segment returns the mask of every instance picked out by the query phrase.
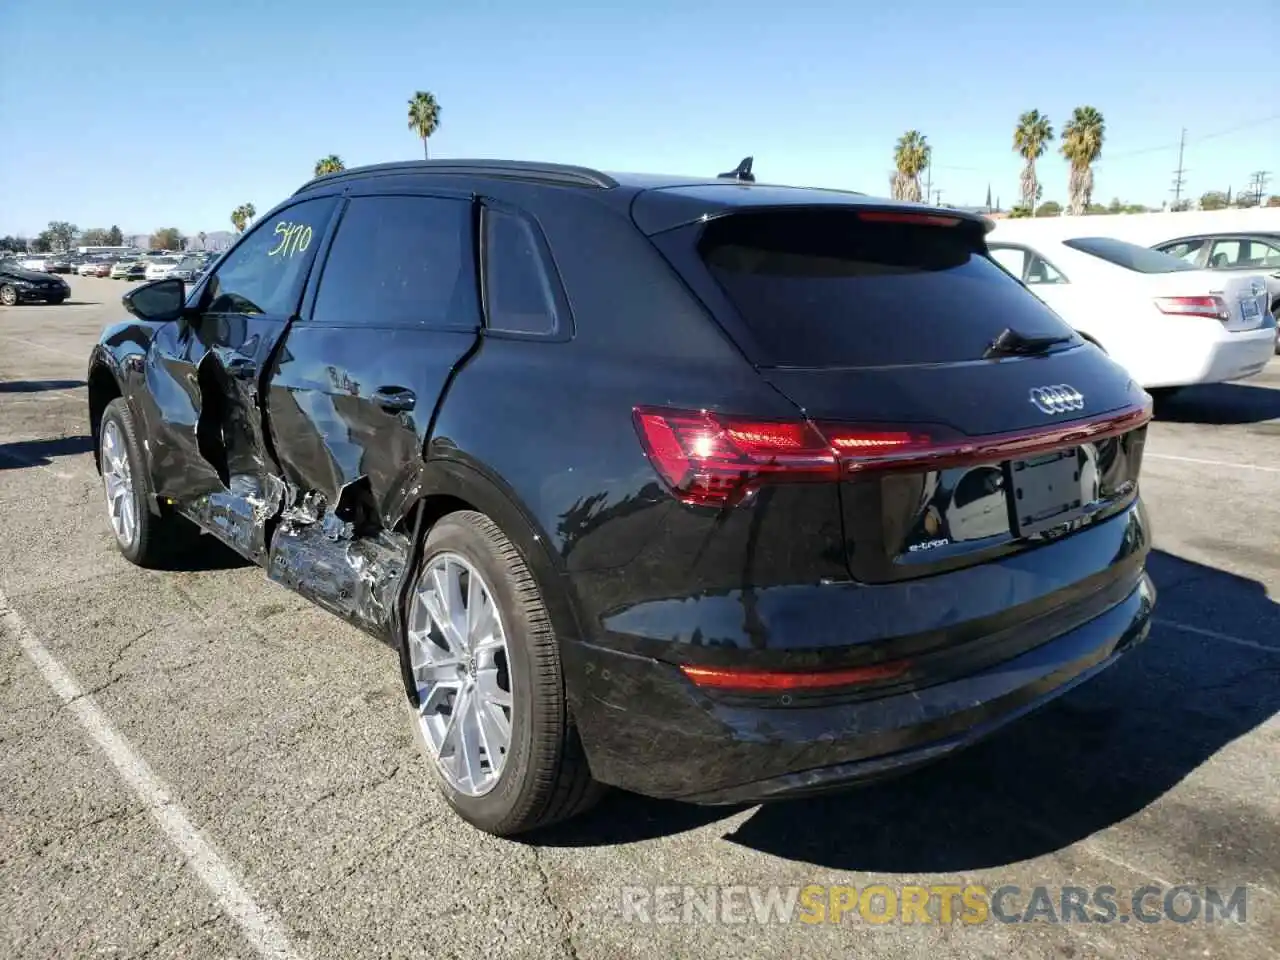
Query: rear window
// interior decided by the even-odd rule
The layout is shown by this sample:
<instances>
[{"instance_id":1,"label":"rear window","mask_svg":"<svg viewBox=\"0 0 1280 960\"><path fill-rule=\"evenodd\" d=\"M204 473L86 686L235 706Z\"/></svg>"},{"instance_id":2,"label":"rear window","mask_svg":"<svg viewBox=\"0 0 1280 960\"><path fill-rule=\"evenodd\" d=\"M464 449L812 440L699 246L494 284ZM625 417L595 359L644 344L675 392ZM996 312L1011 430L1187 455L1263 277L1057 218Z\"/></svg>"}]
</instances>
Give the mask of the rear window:
<instances>
[{"instance_id":1,"label":"rear window","mask_svg":"<svg viewBox=\"0 0 1280 960\"><path fill-rule=\"evenodd\" d=\"M1196 270L1197 267L1175 256L1135 244L1111 238L1078 238L1063 240L1063 245L1132 271L1145 274L1160 274Z\"/></svg>"},{"instance_id":2,"label":"rear window","mask_svg":"<svg viewBox=\"0 0 1280 960\"><path fill-rule=\"evenodd\" d=\"M843 367L965 361L980 358L990 342L1008 326L1027 336L1066 336L1072 332L1059 318L987 256L985 244L975 225L941 226L888 223L867 224L848 211L811 210L738 214L710 222L698 247L704 263L728 296L764 355L752 359L767 366Z\"/></svg>"}]
</instances>

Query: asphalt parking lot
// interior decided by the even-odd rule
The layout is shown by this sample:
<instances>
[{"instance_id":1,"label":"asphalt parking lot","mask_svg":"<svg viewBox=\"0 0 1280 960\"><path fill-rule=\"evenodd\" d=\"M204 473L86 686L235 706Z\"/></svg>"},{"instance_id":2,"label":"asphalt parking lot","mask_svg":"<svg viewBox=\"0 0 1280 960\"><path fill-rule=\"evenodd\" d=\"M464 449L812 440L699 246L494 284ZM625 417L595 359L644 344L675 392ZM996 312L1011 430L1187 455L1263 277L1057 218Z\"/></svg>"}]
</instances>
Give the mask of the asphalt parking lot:
<instances>
[{"instance_id":1,"label":"asphalt parking lot","mask_svg":"<svg viewBox=\"0 0 1280 960\"><path fill-rule=\"evenodd\" d=\"M588 817L522 843L488 838L456 819L434 793L404 717L394 653L212 547L193 570L142 572L118 556L106 522L85 419L85 358L103 323L120 317L121 282L74 277L66 305L0 308L0 956L13 957L550 957L1075 958L1275 957L1280 949L1280 423L1280 357L1251 382L1191 390L1162 407L1150 433L1143 483L1158 547L1149 565L1161 593L1151 639L1112 670L963 756L894 782L835 797L763 808L703 809L614 794ZM874 923L854 914L843 924L728 922L625 914L623 888L812 885L1016 885L1015 913L1037 886L1117 887L1119 899L1145 885L1248 890L1244 922L1186 922Z\"/></svg>"}]
</instances>

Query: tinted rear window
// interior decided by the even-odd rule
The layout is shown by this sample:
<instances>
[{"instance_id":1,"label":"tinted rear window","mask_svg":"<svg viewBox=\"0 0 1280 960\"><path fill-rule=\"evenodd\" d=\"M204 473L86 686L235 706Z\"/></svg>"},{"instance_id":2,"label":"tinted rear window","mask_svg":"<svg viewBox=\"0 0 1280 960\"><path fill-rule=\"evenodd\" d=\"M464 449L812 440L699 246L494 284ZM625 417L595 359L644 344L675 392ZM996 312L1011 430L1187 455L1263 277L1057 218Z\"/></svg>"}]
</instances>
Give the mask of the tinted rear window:
<instances>
[{"instance_id":1,"label":"tinted rear window","mask_svg":"<svg viewBox=\"0 0 1280 960\"><path fill-rule=\"evenodd\" d=\"M1111 238L1078 238L1063 240L1063 245L1132 271L1147 274L1157 274L1196 270L1196 266L1174 256L1135 244Z\"/></svg>"},{"instance_id":2,"label":"tinted rear window","mask_svg":"<svg viewBox=\"0 0 1280 960\"><path fill-rule=\"evenodd\" d=\"M987 256L983 238L974 225L934 226L865 223L849 212L808 210L734 215L709 223L699 246L702 258L733 304L765 355L752 358L764 365L821 367L953 362L980 358L990 342L1008 326L1027 336L1070 335L1070 328Z\"/></svg>"}]
</instances>

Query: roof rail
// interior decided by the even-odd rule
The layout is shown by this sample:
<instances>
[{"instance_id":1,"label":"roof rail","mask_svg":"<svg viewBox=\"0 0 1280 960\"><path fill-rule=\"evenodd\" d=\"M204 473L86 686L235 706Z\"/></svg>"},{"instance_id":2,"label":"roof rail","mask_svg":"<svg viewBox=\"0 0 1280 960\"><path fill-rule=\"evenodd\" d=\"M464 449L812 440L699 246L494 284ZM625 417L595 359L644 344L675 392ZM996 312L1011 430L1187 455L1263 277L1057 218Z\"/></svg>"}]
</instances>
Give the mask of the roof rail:
<instances>
[{"instance_id":1,"label":"roof rail","mask_svg":"<svg viewBox=\"0 0 1280 960\"><path fill-rule=\"evenodd\" d=\"M363 175L426 174L448 176L473 176L523 180L600 189L610 189L618 186L618 182L605 173L585 167L561 164L520 161L477 159L396 161L350 168L313 179L295 191L295 195L312 188L320 183L329 183Z\"/></svg>"}]
</instances>

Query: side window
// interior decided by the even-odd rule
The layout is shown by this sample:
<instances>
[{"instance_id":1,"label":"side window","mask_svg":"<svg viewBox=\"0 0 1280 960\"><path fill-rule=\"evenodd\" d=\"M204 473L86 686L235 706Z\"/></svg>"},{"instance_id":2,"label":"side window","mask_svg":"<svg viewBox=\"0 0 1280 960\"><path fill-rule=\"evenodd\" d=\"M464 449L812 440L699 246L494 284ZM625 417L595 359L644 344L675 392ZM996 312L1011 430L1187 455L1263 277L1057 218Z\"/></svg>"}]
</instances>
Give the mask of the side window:
<instances>
[{"instance_id":1,"label":"side window","mask_svg":"<svg viewBox=\"0 0 1280 960\"><path fill-rule=\"evenodd\" d=\"M353 197L343 215L322 272L311 322L338 325L404 326L443 329L475 329L479 324L479 309L473 257L471 204L463 200L417 196Z\"/></svg>"},{"instance_id":2,"label":"side window","mask_svg":"<svg viewBox=\"0 0 1280 960\"><path fill-rule=\"evenodd\" d=\"M1067 278L1062 273L1039 254L1029 252L1029 260L1025 282L1029 285L1038 284L1061 284L1067 282Z\"/></svg>"},{"instance_id":3,"label":"side window","mask_svg":"<svg viewBox=\"0 0 1280 960\"><path fill-rule=\"evenodd\" d=\"M1158 247L1160 251L1188 262L1195 262L1205 242L1203 238L1180 241Z\"/></svg>"},{"instance_id":4,"label":"side window","mask_svg":"<svg viewBox=\"0 0 1280 960\"><path fill-rule=\"evenodd\" d=\"M531 223L521 216L491 207L484 210L484 255L485 305L488 328L494 331L524 334L554 335L560 328L555 292L546 253Z\"/></svg>"},{"instance_id":5,"label":"side window","mask_svg":"<svg viewBox=\"0 0 1280 960\"><path fill-rule=\"evenodd\" d=\"M1019 280L1023 278L1026 259L1026 253L1022 248L998 246L990 246L991 257L1001 266Z\"/></svg>"},{"instance_id":6,"label":"side window","mask_svg":"<svg viewBox=\"0 0 1280 960\"><path fill-rule=\"evenodd\" d=\"M1240 240L1217 240L1213 245L1209 260L1209 267L1214 268L1233 267L1240 264L1242 244Z\"/></svg>"},{"instance_id":7,"label":"side window","mask_svg":"<svg viewBox=\"0 0 1280 960\"><path fill-rule=\"evenodd\" d=\"M1252 244L1252 254L1258 265L1267 268L1280 267L1280 245L1254 240Z\"/></svg>"},{"instance_id":8,"label":"side window","mask_svg":"<svg viewBox=\"0 0 1280 960\"><path fill-rule=\"evenodd\" d=\"M240 244L220 261L203 294L204 310L209 313L238 313L288 316L296 310L313 258L336 202L334 198L326 197L301 202L278 212L272 219L260 222Z\"/></svg>"}]
</instances>

